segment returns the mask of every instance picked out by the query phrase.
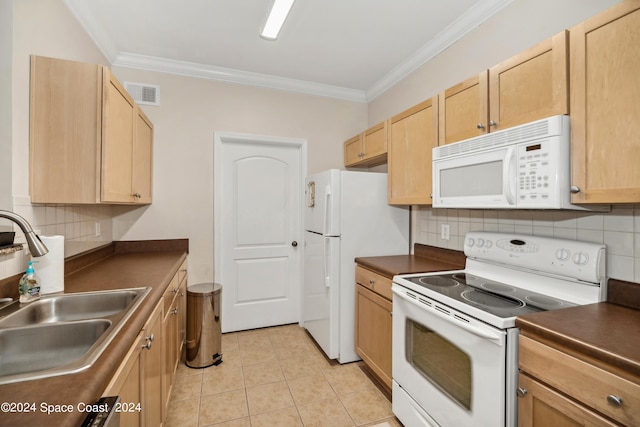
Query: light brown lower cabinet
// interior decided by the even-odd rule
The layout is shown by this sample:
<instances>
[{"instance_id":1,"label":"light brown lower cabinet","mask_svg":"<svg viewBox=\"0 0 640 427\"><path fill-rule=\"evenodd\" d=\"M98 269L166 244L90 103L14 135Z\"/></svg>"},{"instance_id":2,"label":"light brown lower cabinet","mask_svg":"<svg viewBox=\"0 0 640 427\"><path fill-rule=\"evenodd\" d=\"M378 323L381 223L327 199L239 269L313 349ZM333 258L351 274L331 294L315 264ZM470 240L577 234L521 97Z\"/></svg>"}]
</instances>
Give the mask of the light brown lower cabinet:
<instances>
[{"instance_id":1,"label":"light brown lower cabinet","mask_svg":"<svg viewBox=\"0 0 640 427\"><path fill-rule=\"evenodd\" d=\"M186 285L187 281L186 270L186 260L181 266L178 272L173 278L166 290L163 298L165 310L162 325L163 332L166 344L166 348L165 357L163 361L164 377L162 384L163 394L167 397L164 402L164 410L167 414L170 401L169 397L175 381L175 376L178 364L180 360L186 333L183 328L186 323Z\"/></svg>"},{"instance_id":2,"label":"light brown lower cabinet","mask_svg":"<svg viewBox=\"0 0 640 427\"><path fill-rule=\"evenodd\" d=\"M167 418L170 396L178 364L180 360L184 345L186 318L186 296L187 272L185 260L172 279L148 320L126 355L103 394L105 396L119 396L126 411L120 413L122 427L157 427L162 425Z\"/></svg>"},{"instance_id":3,"label":"light brown lower cabinet","mask_svg":"<svg viewBox=\"0 0 640 427\"><path fill-rule=\"evenodd\" d=\"M162 381L162 364L164 349L162 331L162 316L163 310L162 303L159 303L138 336L103 394L109 396L120 396L121 409L120 416L120 423L121 427L161 426L164 420L163 407L164 398L161 385Z\"/></svg>"},{"instance_id":4,"label":"light brown lower cabinet","mask_svg":"<svg viewBox=\"0 0 640 427\"><path fill-rule=\"evenodd\" d=\"M640 425L640 379L611 366L569 349L557 348L532 338L521 334L519 340L518 427L577 426L611 426L618 425L633 426Z\"/></svg>"},{"instance_id":5,"label":"light brown lower cabinet","mask_svg":"<svg viewBox=\"0 0 640 427\"><path fill-rule=\"evenodd\" d=\"M138 336L109 384L103 394L106 396L119 396L121 402L140 402L141 398L141 359L140 357L144 340L144 329ZM134 410L120 413L120 425L123 427L137 427L142 425L141 412Z\"/></svg>"},{"instance_id":6,"label":"light brown lower cabinet","mask_svg":"<svg viewBox=\"0 0 640 427\"><path fill-rule=\"evenodd\" d=\"M550 426L565 427L583 426L587 427L604 426L616 426L617 424L611 422L594 412L535 380L523 374L519 374L518 383L521 395L518 401L518 427L546 427Z\"/></svg>"},{"instance_id":7,"label":"light brown lower cabinet","mask_svg":"<svg viewBox=\"0 0 640 427\"><path fill-rule=\"evenodd\" d=\"M392 324L391 280L357 265L356 270L356 334L355 339L356 351L370 370L390 392L392 385Z\"/></svg>"}]
</instances>

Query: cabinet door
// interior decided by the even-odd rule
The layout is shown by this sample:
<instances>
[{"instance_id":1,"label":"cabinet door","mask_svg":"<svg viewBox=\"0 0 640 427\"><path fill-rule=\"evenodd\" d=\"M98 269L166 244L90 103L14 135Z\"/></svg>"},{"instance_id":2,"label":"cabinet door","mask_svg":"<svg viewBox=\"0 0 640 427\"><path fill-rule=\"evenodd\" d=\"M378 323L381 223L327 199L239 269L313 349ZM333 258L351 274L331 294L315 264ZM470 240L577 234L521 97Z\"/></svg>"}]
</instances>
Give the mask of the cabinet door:
<instances>
[{"instance_id":1,"label":"cabinet door","mask_svg":"<svg viewBox=\"0 0 640 427\"><path fill-rule=\"evenodd\" d=\"M488 133L488 71L485 70L479 74L446 90L439 95L439 146Z\"/></svg>"},{"instance_id":2,"label":"cabinet door","mask_svg":"<svg viewBox=\"0 0 640 427\"><path fill-rule=\"evenodd\" d=\"M625 1L570 29L570 49L571 53L570 78L572 185L579 188L579 192L572 195L572 203L640 203L640 169L637 164L640 157L640 88L639 80L640 60L640 3L636 1Z\"/></svg>"},{"instance_id":3,"label":"cabinet door","mask_svg":"<svg viewBox=\"0 0 640 427\"><path fill-rule=\"evenodd\" d=\"M144 331L145 339L150 340L143 349L141 355L142 389L142 393L141 404L143 417L145 421L145 426L160 426L165 418L164 409L164 396L162 387L163 375L162 365L164 348L163 343L164 338L162 328L162 301L157 306L147 322Z\"/></svg>"},{"instance_id":4,"label":"cabinet door","mask_svg":"<svg viewBox=\"0 0 640 427\"><path fill-rule=\"evenodd\" d=\"M104 68L103 109L102 171L102 202L112 202L133 203L135 199L132 194L133 147L135 124L135 102L110 72L107 68Z\"/></svg>"},{"instance_id":5,"label":"cabinet door","mask_svg":"<svg viewBox=\"0 0 640 427\"><path fill-rule=\"evenodd\" d=\"M99 170L101 127L101 117L102 67L97 65L37 56L31 56L30 88L30 194L32 203L95 203L99 201Z\"/></svg>"},{"instance_id":6,"label":"cabinet door","mask_svg":"<svg viewBox=\"0 0 640 427\"><path fill-rule=\"evenodd\" d=\"M392 319L391 315L392 302L358 284L356 288L356 352L370 368L390 390L392 385Z\"/></svg>"},{"instance_id":7,"label":"cabinet door","mask_svg":"<svg viewBox=\"0 0 640 427\"><path fill-rule=\"evenodd\" d=\"M568 32L564 31L555 36L542 42L531 48L489 69L489 122L491 131L499 130L556 115L568 114Z\"/></svg>"},{"instance_id":8,"label":"cabinet door","mask_svg":"<svg viewBox=\"0 0 640 427\"><path fill-rule=\"evenodd\" d=\"M388 140L387 120L366 130L363 135L363 143L362 143L364 154L364 159L369 161L383 157L386 157L387 151L387 138Z\"/></svg>"},{"instance_id":9,"label":"cabinet door","mask_svg":"<svg viewBox=\"0 0 640 427\"><path fill-rule=\"evenodd\" d=\"M519 395L518 404L518 427L546 427L550 426L561 427L578 427L615 426L615 424L584 407L525 375L519 373L518 380Z\"/></svg>"},{"instance_id":10,"label":"cabinet door","mask_svg":"<svg viewBox=\"0 0 640 427\"><path fill-rule=\"evenodd\" d=\"M432 182L432 148L438 145L438 105L437 96L393 117L390 121L390 138L388 150L388 203L409 205L416 204L431 204Z\"/></svg>"},{"instance_id":11,"label":"cabinet door","mask_svg":"<svg viewBox=\"0 0 640 427\"><path fill-rule=\"evenodd\" d=\"M180 311L177 305L181 301L177 294L172 294L175 295L167 312L164 313L163 328L163 333L165 338L164 357L161 365L164 372L163 391L165 398L165 412L168 412L169 399L175 378L175 372L177 367L178 359L179 345L178 341L180 332L180 320L179 315ZM172 282L177 281L177 275Z\"/></svg>"},{"instance_id":12,"label":"cabinet door","mask_svg":"<svg viewBox=\"0 0 640 427\"><path fill-rule=\"evenodd\" d=\"M346 167L349 167L355 165L361 161L363 156L362 141L362 134L359 134L347 140L344 144L344 162Z\"/></svg>"},{"instance_id":13,"label":"cabinet door","mask_svg":"<svg viewBox=\"0 0 640 427\"><path fill-rule=\"evenodd\" d=\"M144 340L144 330L138 336L109 384L102 395L107 396L120 396L121 403L141 403L142 390L141 383L141 351ZM131 411L125 411L120 413L120 425L123 427L138 427L142 425L141 412L135 410Z\"/></svg>"},{"instance_id":14,"label":"cabinet door","mask_svg":"<svg viewBox=\"0 0 640 427\"><path fill-rule=\"evenodd\" d=\"M133 168L132 172L133 176L132 189L136 203L151 203L152 199L152 156L153 134L153 126L151 122L140 109L136 106L136 122L135 127L136 131L133 148Z\"/></svg>"}]
</instances>

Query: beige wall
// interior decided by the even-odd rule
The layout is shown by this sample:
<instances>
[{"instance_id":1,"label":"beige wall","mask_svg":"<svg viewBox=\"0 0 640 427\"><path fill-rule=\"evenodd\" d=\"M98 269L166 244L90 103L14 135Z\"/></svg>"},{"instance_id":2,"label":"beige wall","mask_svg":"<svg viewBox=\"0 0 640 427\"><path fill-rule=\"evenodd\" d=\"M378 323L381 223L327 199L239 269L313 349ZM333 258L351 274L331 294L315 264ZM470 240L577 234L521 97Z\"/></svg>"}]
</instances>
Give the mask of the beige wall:
<instances>
[{"instance_id":1,"label":"beige wall","mask_svg":"<svg viewBox=\"0 0 640 427\"><path fill-rule=\"evenodd\" d=\"M200 79L122 68L112 68L120 81L129 81L160 86L160 106L141 106L154 124L153 205L140 209L116 207L114 221L114 239L119 240L188 237L190 242L189 272L192 282L213 281L213 136L216 131L300 138L307 140L308 161L307 172L312 173L331 168L343 168L342 141L366 126L366 104L233 84L226 84Z\"/></svg>"},{"instance_id":2,"label":"beige wall","mask_svg":"<svg viewBox=\"0 0 640 427\"><path fill-rule=\"evenodd\" d=\"M616 4L620 0L563 0L516 0L512 4L369 104L369 126L377 123L405 109L437 94L459 82L510 57L515 54ZM414 242L459 250L463 249L464 235L469 231L493 231L550 236L607 244L607 271L609 276L624 280L640 281L640 205L613 206L611 213L593 213L570 211L515 211L436 209L428 207L414 207L412 226ZM441 239L441 225L450 226L450 240Z\"/></svg>"},{"instance_id":3,"label":"beige wall","mask_svg":"<svg viewBox=\"0 0 640 427\"><path fill-rule=\"evenodd\" d=\"M307 140L308 173L342 166L342 141L366 126L367 114L366 104L246 86L218 83L206 80L114 67L114 72L119 79L160 85L162 106L158 107L145 106L144 110L154 123L154 203L144 208L113 207L30 206L28 180L29 54L35 54L94 63L108 64L106 59L67 9L62 0L0 0L14 8L13 57L13 132L12 189L13 209L25 217L44 234L64 234L67 248L84 248L114 239L190 238L190 281L213 281L213 132L221 131L302 138ZM0 256L0 278L24 270L25 256L21 253L9 256ZM96 222L101 224L101 236L95 236L94 226Z\"/></svg>"},{"instance_id":4,"label":"beige wall","mask_svg":"<svg viewBox=\"0 0 640 427\"><path fill-rule=\"evenodd\" d=\"M369 103L369 115L368 122L371 126L437 94L450 87L532 46L541 41L590 17L620 1L619 0L516 0L507 7L453 45L438 55L380 96Z\"/></svg>"},{"instance_id":5,"label":"beige wall","mask_svg":"<svg viewBox=\"0 0 640 427\"><path fill-rule=\"evenodd\" d=\"M28 201L28 92L29 54L35 54L105 64L106 60L60 0L1 0L0 13L13 9L13 43L0 43L3 54L12 55L12 105L0 104L0 111L11 110L10 141L6 141L6 129L0 135L0 154L11 144L13 208L47 234L64 234L69 246L91 244L117 239L190 238L190 281L212 281L213 274L213 132L220 131L303 138L308 140L308 174L342 165L342 141L367 127L391 116L587 17L614 4L618 0L515 0L511 5L367 105L358 103L159 73L121 68L113 69L119 79L160 85L162 106L143 108L155 124L154 159L154 204L141 208L113 207L31 206ZM632 207L578 221L575 236L607 242L617 257L610 259L610 269L620 278L640 280L640 214ZM467 223L481 223L464 211L449 210L445 213L426 208L415 210L413 225L415 241L460 249L460 230L468 229ZM526 228L531 221L544 227L532 227L532 232L566 234L567 219L538 212L523 220ZM24 258L20 256L0 257L0 278L24 270ZM444 220L451 224L453 241L439 241L437 228ZM496 213L487 212L482 227L492 230ZM101 223L102 236L94 236L95 222ZM506 220L502 218L494 223L500 224ZM522 227L516 220L514 227Z\"/></svg>"}]
</instances>

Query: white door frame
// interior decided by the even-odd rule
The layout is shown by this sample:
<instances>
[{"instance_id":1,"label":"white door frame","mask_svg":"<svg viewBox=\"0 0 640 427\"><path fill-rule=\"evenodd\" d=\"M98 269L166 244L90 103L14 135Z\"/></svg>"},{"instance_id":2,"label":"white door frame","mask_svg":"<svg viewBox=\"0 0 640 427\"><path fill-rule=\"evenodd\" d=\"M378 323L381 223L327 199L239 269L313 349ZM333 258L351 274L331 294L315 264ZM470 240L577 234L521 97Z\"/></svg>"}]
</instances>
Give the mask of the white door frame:
<instances>
[{"instance_id":1,"label":"white door frame","mask_svg":"<svg viewBox=\"0 0 640 427\"><path fill-rule=\"evenodd\" d=\"M214 137L214 203L214 282L221 283L219 267L221 263L221 245L222 223L217 219L221 218L221 203L222 191L220 187L223 161L222 154L222 143L250 143L268 145L298 147L300 158L300 186L302 193L299 200L305 200L304 193L304 182L307 175L307 139L297 138L268 136L230 132L221 132L215 131ZM304 274L303 267L304 253L304 210L301 206L298 222L300 226L298 243L302 252L299 258L299 282L302 289ZM298 318L300 323L302 318L301 314L302 304L302 292L299 292L298 300Z\"/></svg>"}]
</instances>

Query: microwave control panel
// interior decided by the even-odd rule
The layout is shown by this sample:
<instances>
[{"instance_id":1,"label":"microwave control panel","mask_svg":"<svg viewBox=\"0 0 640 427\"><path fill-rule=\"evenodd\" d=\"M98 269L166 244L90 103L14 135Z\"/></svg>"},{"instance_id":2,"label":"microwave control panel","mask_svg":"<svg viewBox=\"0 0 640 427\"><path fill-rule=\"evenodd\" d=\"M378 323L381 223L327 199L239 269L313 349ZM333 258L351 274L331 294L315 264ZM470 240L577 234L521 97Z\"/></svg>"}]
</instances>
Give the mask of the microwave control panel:
<instances>
[{"instance_id":1,"label":"microwave control panel","mask_svg":"<svg viewBox=\"0 0 640 427\"><path fill-rule=\"evenodd\" d=\"M563 167L558 167L563 158L568 161L567 157L563 156L560 138L533 141L535 142L521 144L517 145L517 188L518 206L523 207L534 207L538 205L547 205L549 200L557 200L557 193L562 185L562 177L558 176L559 171L568 169Z\"/></svg>"}]
</instances>

